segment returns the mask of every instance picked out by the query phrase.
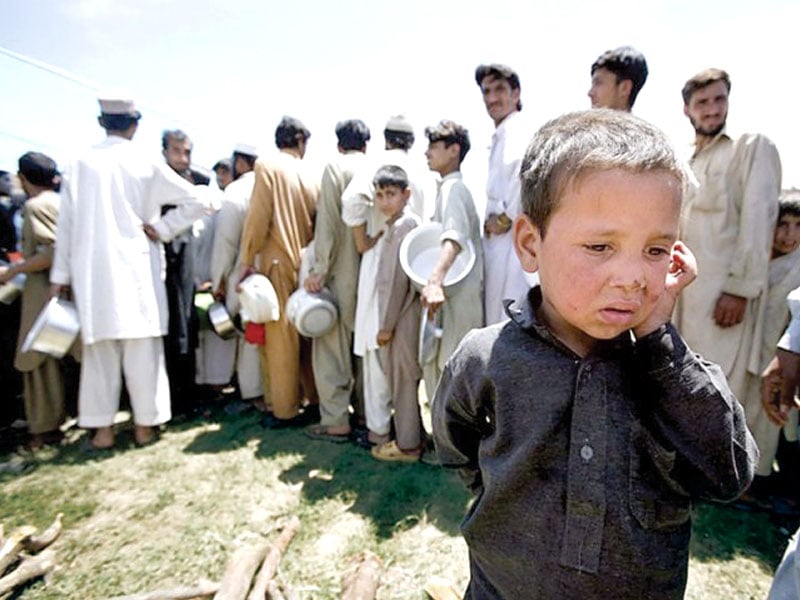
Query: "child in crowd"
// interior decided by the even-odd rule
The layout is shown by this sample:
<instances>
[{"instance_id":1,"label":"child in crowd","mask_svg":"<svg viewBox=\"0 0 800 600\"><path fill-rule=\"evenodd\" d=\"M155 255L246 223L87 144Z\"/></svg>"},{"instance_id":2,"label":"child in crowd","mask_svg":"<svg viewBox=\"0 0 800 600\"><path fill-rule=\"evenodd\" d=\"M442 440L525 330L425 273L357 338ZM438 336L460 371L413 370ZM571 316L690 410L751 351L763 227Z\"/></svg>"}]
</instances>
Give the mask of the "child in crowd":
<instances>
[{"instance_id":1,"label":"child in crowd","mask_svg":"<svg viewBox=\"0 0 800 600\"><path fill-rule=\"evenodd\" d=\"M470 148L468 130L450 120L443 120L438 125L425 129L429 144L426 153L429 168L439 173L442 178L436 199L433 221L441 223L443 229L438 260L421 295L423 303L428 308L429 318L435 317L442 330L442 336L436 352L426 364L422 365L427 397L433 399L435 388L446 361L469 330L483 326L484 322L482 293L483 275L483 258L480 221L470 192L463 180L460 170L461 164ZM475 262L469 274L460 283L445 294L443 282L459 254L464 251L470 243L475 256Z\"/></svg>"},{"instance_id":2,"label":"child in crowd","mask_svg":"<svg viewBox=\"0 0 800 600\"><path fill-rule=\"evenodd\" d=\"M442 466L457 468L476 497L461 528L470 550L471 577L466 598L555 598L682 599L686 582L692 500L698 496L733 500L750 482L757 451L745 424L742 408L732 394L720 369L690 351L669 321L679 292L696 277L696 263L690 251L677 239L685 174L664 134L646 122L623 112L600 109L565 115L546 124L532 140L521 167L523 212L513 225L514 247L526 272L539 272L540 284L510 307L511 321L470 332L447 363L432 406L434 438Z\"/></svg>"},{"instance_id":3,"label":"child in crowd","mask_svg":"<svg viewBox=\"0 0 800 600\"><path fill-rule=\"evenodd\" d=\"M764 409L761 399L761 375L774 355L776 346L789 320L789 311L786 300L788 294L800 284L800 195L796 192L788 192L780 200L778 221L775 229L769 270L768 291L756 307L759 315L751 347L750 363L747 375L747 396L741 400L745 409L747 424L756 441L760 455L755 479L742 500L767 508L772 508L769 498L774 492L779 496L787 496L795 504L800 498L796 481L800 459L797 447L797 410L791 411L782 427L774 423ZM786 446L785 451L778 453L780 471L772 485L768 481L779 445L781 431L786 441L794 443Z\"/></svg>"},{"instance_id":4,"label":"child in crowd","mask_svg":"<svg viewBox=\"0 0 800 600\"><path fill-rule=\"evenodd\" d=\"M420 223L407 206L410 195L408 176L402 168L392 165L380 167L373 180L375 205L386 220L383 233L375 247L365 253L364 258L372 251L377 254L377 264L371 296L364 299L376 308L372 323L361 323L367 327L368 345L364 358L365 408L369 439L374 445L371 449L372 457L386 461L415 462L421 457L423 435L417 393L421 373L417 360L418 335L421 307L418 295L400 266L399 251L403 238ZM394 409L395 440L390 440L392 408Z\"/></svg>"}]
</instances>

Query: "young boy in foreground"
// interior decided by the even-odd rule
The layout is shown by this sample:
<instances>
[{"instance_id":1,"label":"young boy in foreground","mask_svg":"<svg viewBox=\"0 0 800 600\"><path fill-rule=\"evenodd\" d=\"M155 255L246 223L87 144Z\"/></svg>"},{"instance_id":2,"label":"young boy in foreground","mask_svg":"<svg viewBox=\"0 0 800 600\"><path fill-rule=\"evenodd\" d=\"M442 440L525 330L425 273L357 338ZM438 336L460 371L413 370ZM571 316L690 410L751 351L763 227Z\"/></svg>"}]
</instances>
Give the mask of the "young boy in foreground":
<instances>
[{"instance_id":1,"label":"young boy in foreground","mask_svg":"<svg viewBox=\"0 0 800 600\"><path fill-rule=\"evenodd\" d=\"M757 451L744 423L744 415L718 367L691 353L669 321L678 294L696 276L696 264L689 250L677 240L684 174L664 134L642 120L617 111L597 110L566 115L548 123L536 134L521 163L523 213L514 223L514 247L526 272L538 271L541 283L523 301L507 308L511 321L469 333L446 365L433 405L433 432L441 465L457 469L476 496L461 528L470 550L471 579L465 598L612 598L619 599L682 598L685 589L692 500L697 497L733 499L750 483Z\"/></svg>"}]
</instances>

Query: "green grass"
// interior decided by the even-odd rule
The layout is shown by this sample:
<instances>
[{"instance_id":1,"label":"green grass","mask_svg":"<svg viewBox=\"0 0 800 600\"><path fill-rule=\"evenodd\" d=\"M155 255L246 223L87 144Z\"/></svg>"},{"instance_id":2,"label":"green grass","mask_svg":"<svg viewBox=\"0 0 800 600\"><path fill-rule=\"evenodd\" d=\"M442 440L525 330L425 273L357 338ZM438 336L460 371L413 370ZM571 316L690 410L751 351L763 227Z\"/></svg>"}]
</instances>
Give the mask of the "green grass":
<instances>
[{"instance_id":1,"label":"green grass","mask_svg":"<svg viewBox=\"0 0 800 600\"><path fill-rule=\"evenodd\" d=\"M59 511L64 513L65 532L54 546L60 561L48 587L37 581L17 597L23 599L101 598L193 583L202 578L218 580L233 551L240 545L275 540L279 527L295 514L301 519L301 529L281 562L280 576L302 598L327 599L338 598L341 576L357 553L370 549L383 559L384 570L378 599L423 599L422 586L432 575L446 577L463 589L468 579L467 552L458 527L470 498L455 474L422 464L388 464L375 462L366 452L351 446L309 441L298 431L264 431L253 414L236 417L221 416L218 422L195 421L171 427L157 445L137 450L129 441L130 431L119 434L119 451L93 458L81 453L75 440L66 446L27 457L29 468L21 473L0 472L0 519L7 529L24 524L45 527ZM772 521L766 515L740 512L727 507L703 504L696 507L687 599L763 598L793 523Z\"/></svg>"}]
</instances>

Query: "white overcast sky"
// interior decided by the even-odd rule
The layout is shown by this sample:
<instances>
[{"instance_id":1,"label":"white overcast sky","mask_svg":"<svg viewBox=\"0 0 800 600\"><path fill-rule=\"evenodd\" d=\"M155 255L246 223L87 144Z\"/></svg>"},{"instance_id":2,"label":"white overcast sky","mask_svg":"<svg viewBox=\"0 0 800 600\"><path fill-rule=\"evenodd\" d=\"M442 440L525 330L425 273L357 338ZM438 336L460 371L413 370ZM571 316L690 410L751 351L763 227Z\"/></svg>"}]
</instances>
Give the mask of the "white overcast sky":
<instances>
[{"instance_id":1,"label":"white overcast sky","mask_svg":"<svg viewBox=\"0 0 800 600\"><path fill-rule=\"evenodd\" d=\"M158 151L161 130L180 126L194 139L194 161L207 167L230 152L236 142L248 142L271 150L274 128L283 113L301 118L312 132L308 158L321 164L335 151L334 123L344 118L363 118L379 141L384 123L391 114L406 113L422 139L424 126L448 117L470 128L474 149L463 166L468 181L480 182L486 171L486 150L492 129L473 78L475 65L484 62L505 62L520 72L524 115L532 133L542 122L561 113L588 107L589 66L603 50L626 44L640 48L648 60L650 75L634 111L664 129L683 152L693 133L682 112L680 89L688 77L709 65L727 69L732 77L729 130L763 132L775 140L783 160L784 187L800 186L800 146L797 113L800 83L797 73L800 4L797 0L725 1L676 0L512 2L505 0L306 1L96 0L1 0L0 47L67 72L86 81L84 86L0 53L3 90L0 94L0 168L16 171L16 157L28 150L44 151L62 164L104 135L96 123L96 87L129 89L144 115L136 141ZM419 140L413 151L423 153L425 144Z\"/></svg>"}]
</instances>

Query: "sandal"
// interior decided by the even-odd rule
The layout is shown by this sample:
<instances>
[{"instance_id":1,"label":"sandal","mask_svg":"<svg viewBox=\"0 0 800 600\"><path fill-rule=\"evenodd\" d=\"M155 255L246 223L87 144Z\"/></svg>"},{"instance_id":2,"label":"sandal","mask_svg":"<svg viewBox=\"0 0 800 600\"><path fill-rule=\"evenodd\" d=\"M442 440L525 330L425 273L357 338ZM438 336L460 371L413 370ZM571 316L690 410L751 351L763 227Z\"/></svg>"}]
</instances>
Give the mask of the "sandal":
<instances>
[{"instance_id":1,"label":"sandal","mask_svg":"<svg viewBox=\"0 0 800 600\"><path fill-rule=\"evenodd\" d=\"M306 427L303 432L305 436L311 439L331 442L336 443L343 443L349 441L350 437L350 432L341 434L330 433L328 427L318 423Z\"/></svg>"},{"instance_id":2,"label":"sandal","mask_svg":"<svg viewBox=\"0 0 800 600\"><path fill-rule=\"evenodd\" d=\"M388 442L374 446L371 450L371 455L378 460L390 462L403 462L414 463L419 461L422 453L421 447L411 450L402 450L397 444L396 439Z\"/></svg>"}]
</instances>

